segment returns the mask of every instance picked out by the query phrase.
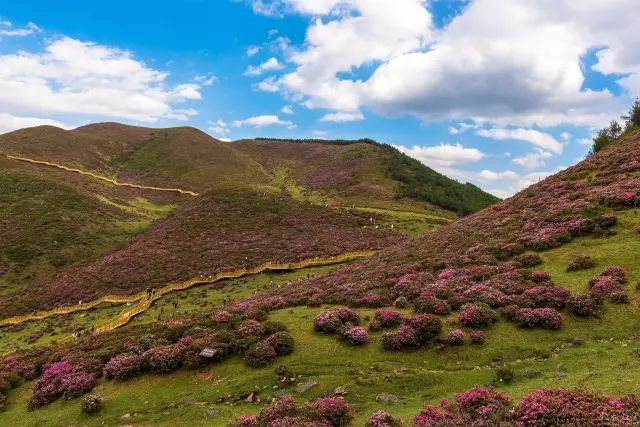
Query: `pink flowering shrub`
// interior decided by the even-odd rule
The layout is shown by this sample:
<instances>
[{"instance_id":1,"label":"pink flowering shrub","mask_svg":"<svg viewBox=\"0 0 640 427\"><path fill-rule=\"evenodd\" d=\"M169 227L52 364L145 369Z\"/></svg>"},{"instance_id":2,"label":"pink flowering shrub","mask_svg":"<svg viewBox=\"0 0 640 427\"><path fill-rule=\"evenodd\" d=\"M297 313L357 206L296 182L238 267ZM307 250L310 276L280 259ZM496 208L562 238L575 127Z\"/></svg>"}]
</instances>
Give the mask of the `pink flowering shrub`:
<instances>
[{"instance_id":1,"label":"pink flowering shrub","mask_svg":"<svg viewBox=\"0 0 640 427\"><path fill-rule=\"evenodd\" d=\"M265 367L271 363L278 356L273 346L267 342L263 341L253 345L245 352L244 359L246 364L251 367L257 368L261 368Z\"/></svg>"},{"instance_id":2,"label":"pink flowering shrub","mask_svg":"<svg viewBox=\"0 0 640 427\"><path fill-rule=\"evenodd\" d=\"M336 397L322 397L315 400L312 405L314 413L320 418L329 422L334 427L347 427L353 418L353 412L349 405L345 401L344 399Z\"/></svg>"},{"instance_id":3,"label":"pink flowering shrub","mask_svg":"<svg viewBox=\"0 0 640 427\"><path fill-rule=\"evenodd\" d=\"M133 353L123 353L112 358L108 361L103 370L103 375L107 378L112 378L120 381L124 381L134 377L140 374L142 369L144 359L140 355Z\"/></svg>"},{"instance_id":4,"label":"pink flowering shrub","mask_svg":"<svg viewBox=\"0 0 640 427\"><path fill-rule=\"evenodd\" d=\"M465 335L463 331L459 329L457 329L450 332L447 337L447 342L449 345L458 346L464 344Z\"/></svg>"},{"instance_id":5,"label":"pink flowering shrub","mask_svg":"<svg viewBox=\"0 0 640 427\"><path fill-rule=\"evenodd\" d=\"M560 309L564 307L570 295L570 291L564 288L553 286L540 286L538 287L530 288L524 291L523 297L527 298L532 301L533 305L536 307L546 307Z\"/></svg>"},{"instance_id":6,"label":"pink flowering shrub","mask_svg":"<svg viewBox=\"0 0 640 427\"><path fill-rule=\"evenodd\" d=\"M472 344L484 344L486 337L485 339L485 334L483 331L479 330L475 330L475 331L470 332L469 336Z\"/></svg>"},{"instance_id":7,"label":"pink flowering shrub","mask_svg":"<svg viewBox=\"0 0 640 427\"><path fill-rule=\"evenodd\" d=\"M263 324L255 320L249 319L244 321L239 325L237 330L238 334L242 337L257 337L262 336L265 332L265 328Z\"/></svg>"},{"instance_id":8,"label":"pink flowering shrub","mask_svg":"<svg viewBox=\"0 0 640 427\"><path fill-rule=\"evenodd\" d=\"M283 356L292 353L294 349L294 340L292 336L287 332L283 331L279 331L271 335L264 340L265 343L273 348L277 356Z\"/></svg>"},{"instance_id":9,"label":"pink flowering shrub","mask_svg":"<svg viewBox=\"0 0 640 427\"><path fill-rule=\"evenodd\" d=\"M94 387L97 375L80 371L66 359L62 361L48 364L44 367L42 377L34 384L33 391L33 395L29 401L29 406L34 407L46 405L60 397L67 399L80 396L88 392Z\"/></svg>"},{"instance_id":10,"label":"pink flowering shrub","mask_svg":"<svg viewBox=\"0 0 640 427\"><path fill-rule=\"evenodd\" d=\"M343 340L347 343L354 346L358 346L366 344L368 341L368 333L366 329L362 327L357 326L355 327L347 328L344 332L342 336Z\"/></svg>"},{"instance_id":11,"label":"pink flowering shrub","mask_svg":"<svg viewBox=\"0 0 640 427\"><path fill-rule=\"evenodd\" d=\"M193 342L193 338L190 336L184 336L180 338L179 338L177 342L178 344L187 345L191 344Z\"/></svg>"},{"instance_id":12,"label":"pink flowering shrub","mask_svg":"<svg viewBox=\"0 0 640 427\"><path fill-rule=\"evenodd\" d=\"M393 310L377 310L374 316L374 318L382 328L389 328L394 327L400 325L403 321L403 317L401 313Z\"/></svg>"},{"instance_id":13,"label":"pink flowering shrub","mask_svg":"<svg viewBox=\"0 0 640 427\"><path fill-rule=\"evenodd\" d=\"M532 392L525 396L515 409L515 418L517 426L558 426L565 425L588 426L607 426L611 425L628 426L633 425L632 420L637 419L640 403L636 398L628 397L620 399L604 396L598 396L584 390L565 390L543 389Z\"/></svg>"},{"instance_id":14,"label":"pink flowering shrub","mask_svg":"<svg viewBox=\"0 0 640 427\"><path fill-rule=\"evenodd\" d=\"M414 300L415 311L420 313L440 315L447 315L451 312L451 308L446 300L440 299L433 295L429 294L423 294Z\"/></svg>"},{"instance_id":15,"label":"pink flowering shrub","mask_svg":"<svg viewBox=\"0 0 640 427\"><path fill-rule=\"evenodd\" d=\"M436 316L425 314L416 314L406 320L406 325L413 329L418 346L424 344L440 334L442 327L442 322Z\"/></svg>"},{"instance_id":16,"label":"pink flowering shrub","mask_svg":"<svg viewBox=\"0 0 640 427\"><path fill-rule=\"evenodd\" d=\"M243 416L239 418L239 420L235 423L235 427L248 427L259 426L259 422L257 417L255 416Z\"/></svg>"},{"instance_id":17,"label":"pink flowering shrub","mask_svg":"<svg viewBox=\"0 0 640 427\"><path fill-rule=\"evenodd\" d=\"M519 326L525 328L535 328L537 327L545 329L551 329L553 330L561 328L562 324L562 317L557 310L550 308L521 308L516 315L516 320Z\"/></svg>"},{"instance_id":18,"label":"pink flowering shrub","mask_svg":"<svg viewBox=\"0 0 640 427\"><path fill-rule=\"evenodd\" d=\"M573 294L568 300L566 306L571 313L581 317L597 317L600 315L602 307L602 303L600 299L593 295L589 294Z\"/></svg>"},{"instance_id":19,"label":"pink flowering shrub","mask_svg":"<svg viewBox=\"0 0 640 427\"><path fill-rule=\"evenodd\" d=\"M397 351L409 347L419 346L416 331L411 327L407 325L403 325L396 331L383 333L381 337L381 341L383 349L391 351Z\"/></svg>"},{"instance_id":20,"label":"pink flowering shrub","mask_svg":"<svg viewBox=\"0 0 640 427\"><path fill-rule=\"evenodd\" d=\"M504 393L496 391L492 388L483 388L479 387L457 394L455 400L451 402L445 400L441 402L442 412L429 405L425 406L414 420L414 427L483 426L512 425L507 423L512 420L511 401L509 396Z\"/></svg>"},{"instance_id":21,"label":"pink flowering shrub","mask_svg":"<svg viewBox=\"0 0 640 427\"><path fill-rule=\"evenodd\" d=\"M398 427L402 426L402 421L398 418L394 417L387 412L383 410L379 410L373 414L365 424L365 427Z\"/></svg>"},{"instance_id":22,"label":"pink flowering shrub","mask_svg":"<svg viewBox=\"0 0 640 427\"><path fill-rule=\"evenodd\" d=\"M23 354L17 353L8 356L3 359L0 364L0 372L7 372L15 374L29 380L38 377L38 366L31 361L26 359Z\"/></svg>"},{"instance_id":23,"label":"pink flowering shrub","mask_svg":"<svg viewBox=\"0 0 640 427\"><path fill-rule=\"evenodd\" d=\"M626 283L627 279L625 270L621 267L617 266L609 266L604 269L599 275L599 277L608 277L616 281L620 284Z\"/></svg>"},{"instance_id":24,"label":"pink flowering shrub","mask_svg":"<svg viewBox=\"0 0 640 427\"><path fill-rule=\"evenodd\" d=\"M339 331L347 323L358 325L360 322L360 317L356 312L346 307L342 307L337 309L322 312L317 315L314 320L314 328L317 332L328 333L334 333Z\"/></svg>"},{"instance_id":25,"label":"pink flowering shrub","mask_svg":"<svg viewBox=\"0 0 640 427\"><path fill-rule=\"evenodd\" d=\"M459 319L463 326L476 328L489 326L497 321L497 313L486 304L484 303L470 303L462 306L459 315Z\"/></svg>"},{"instance_id":26,"label":"pink flowering shrub","mask_svg":"<svg viewBox=\"0 0 640 427\"><path fill-rule=\"evenodd\" d=\"M180 368L183 361L184 346L177 344L172 344L153 347L142 354L144 368L149 371L156 374L164 374L172 372Z\"/></svg>"}]
</instances>

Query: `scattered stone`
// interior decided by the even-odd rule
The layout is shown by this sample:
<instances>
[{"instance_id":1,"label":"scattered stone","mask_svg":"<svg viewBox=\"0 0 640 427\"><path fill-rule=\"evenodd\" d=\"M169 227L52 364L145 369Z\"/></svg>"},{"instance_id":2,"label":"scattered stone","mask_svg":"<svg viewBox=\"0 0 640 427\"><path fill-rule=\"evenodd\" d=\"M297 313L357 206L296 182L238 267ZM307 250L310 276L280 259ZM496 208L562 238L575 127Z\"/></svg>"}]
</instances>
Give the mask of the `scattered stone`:
<instances>
[{"instance_id":1,"label":"scattered stone","mask_svg":"<svg viewBox=\"0 0 640 427\"><path fill-rule=\"evenodd\" d=\"M405 404L405 401L401 398L397 396L390 393L389 393L384 392L377 395L376 400L378 402L386 404L390 404L394 405L401 406Z\"/></svg>"},{"instance_id":2,"label":"scattered stone","mask_svg":"<svg viewBox=\"0 0 640 427\"><path fill-rule=\"evenodd\" d=\"M532 369L525 369L520 375L525 378L535 378L540 376L541 374L542 373L538 370Z\"/></svg>"},{"instance_id":3,"label":"scattered stone","mask_svg":"<svg viewBox=\"0 0 640 427\"><path fill-rule=\"evenodd\" d=\"M343 396L347 395L347 392L345 387L343 386L339 386L341 387L337 387L334 391L334 394L339 396Z\"/></svg>"},{"instance_id":4,"label":"scattered stone","mask_svg":"<svg viewBox=\"0 0 640 427\"><path fill-rule=\"evenodd\" d=\"M126 419L131 417L131 414L130 413L126 413L119 418L124 419Z\"/></svg>"},{"instance_id":5,"label":"scattered stone","mask_svg":"<svg viewBox=\"0 0 640 427\"><path fill-rule=\"evenodd\" d=\"M205 411L203 416L206 418L216 417L219 415L219 411L215 409L207 409L209 410Z\"/></svg>"},{"instance_id":6,"label":"scattered stone","mask_svg":"<svg viewBox=\"0 0 640 427\"><path fill-rule=\"evenodd\" d=\"M309 380L307 381L302 383L298 383L298 384L295 389L296 393L302 394L319 384L317 381L313 380Z\"/></svg>"}]
</instances>

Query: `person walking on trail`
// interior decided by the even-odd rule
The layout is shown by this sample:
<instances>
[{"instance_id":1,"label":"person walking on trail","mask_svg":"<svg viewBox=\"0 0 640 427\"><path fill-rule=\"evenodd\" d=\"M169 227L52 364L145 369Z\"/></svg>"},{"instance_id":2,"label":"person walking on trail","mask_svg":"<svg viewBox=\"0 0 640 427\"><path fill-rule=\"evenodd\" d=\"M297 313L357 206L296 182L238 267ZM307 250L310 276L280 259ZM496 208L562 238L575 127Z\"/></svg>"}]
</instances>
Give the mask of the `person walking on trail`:
<instances>
[{"instance_id":1,"label":"person walking on trail","mask_svg":"<svg viewBox=\"0 0 640 427\"><path fill-rule=\"evenodd\" d=\"M174 311L177 309L178 305L178 301L174 301L172 304Z\"/></svg>"},{"instance_id":2,"label":"person walking on trail","mask_svg":"<svg viewBox=\"0 0 640 427\"><path fill-rule=\"evenodd\" d=\"M151 289L152 288L148 287L146 288L147 298L148 299L150 299L151 295Z\"/></svg>"}]
</instances>

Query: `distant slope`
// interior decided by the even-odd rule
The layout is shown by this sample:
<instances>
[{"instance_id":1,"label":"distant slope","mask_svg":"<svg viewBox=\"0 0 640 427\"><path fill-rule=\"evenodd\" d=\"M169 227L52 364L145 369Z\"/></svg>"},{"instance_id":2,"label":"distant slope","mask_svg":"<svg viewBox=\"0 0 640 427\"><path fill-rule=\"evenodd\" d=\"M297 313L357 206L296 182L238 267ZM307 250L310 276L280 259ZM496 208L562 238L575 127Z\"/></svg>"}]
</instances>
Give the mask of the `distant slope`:
<instances>
[{"instance_id":1,"label":"distant slope","mask_svg":"<svg viewBox=\"0 0 640 427\"><path fill-rule=\"evenodd\" d=\"M11 314L92 299L104 294L130 294L154 286L241 267L258 265L271 261L283 262L334 255L355 250L380 249L403 239L400 235L387 229L379 229L369 226L368 216L297 202L287 197L261 193L250 189L219 189L186 201L168 218L155 223L149 231L134 238L124 247L98 260L69 269L36 287L29 285L16 294L0 296L0 313Z\"/></svg>"},{"instance_id":2,"label":"distant slope","mask_svg":"<svg viewBox=\"0 0 640 427\"><path fill-rule=\"evenodd\" d=\"M255 140L244 140L236 143L237 148L246 153L265 166L266 170L275 171L285 168L296 182L313 191L329 191L333 195L346 201L370 198L384 200L400 199L422 201L437 207L462 214L468 214L484 208L496 202L497 198L470 184L462 184L446 177L425 166L420 162L401 153L393 147L367 139L351 141L299 140L276 140L263 138Z\"/></svg>"},{"instance_id":3,"label":"distant slope","mask_svg":"<svg viewBox=\"0 0 640 427\"><path fill-rule=\"evenodd\" d=\"M600 216L605 212L633 208L640 205L640 132L635 132L575 166L530 187L513 197L475 214L382 251L378 255L346 267L333 274L310 281L303 281L276 292L297 302L311 296L325 302L355 304L365 295L372 293L378 295L389 303L398 295L399 288L393 286L401 277L422 272L436 275L444 269L468 266L491 266L525 250L539 250L561 246L574 237L585 235L606 235L607 218Z\"/></svg>"}]
</instances>

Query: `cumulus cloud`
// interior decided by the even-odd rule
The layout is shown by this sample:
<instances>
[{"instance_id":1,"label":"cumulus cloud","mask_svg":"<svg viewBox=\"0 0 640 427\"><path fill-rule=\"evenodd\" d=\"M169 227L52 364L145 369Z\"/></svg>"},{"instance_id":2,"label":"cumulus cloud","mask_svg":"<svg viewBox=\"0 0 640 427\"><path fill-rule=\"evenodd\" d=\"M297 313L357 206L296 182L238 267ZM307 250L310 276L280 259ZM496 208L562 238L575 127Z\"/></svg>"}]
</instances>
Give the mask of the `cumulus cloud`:
<instances>
[{"instance_id":1,"label":"cumulus cloud","mask_svg":"<svg viewBox=\"0 0 640 427\"><path fill-rule=\"evenodd\" d=\"M188 83L172 86L167 83L167 73L154 69L135 59L129 52L97 44L65 37L47 42L44 51L35 53L23 51L0 55L0 113L21 117L36 117L40 115L63 114L74 114L110 117L146 122L154 122L161 118L170 118L184 120L198 113L193 108L177 108L178 104L188 101L201 99L200 90L202 83Z\"/></svg>"},{"instance_id":2,"label":"cumulus cloud","mask_svg":"<svg viewBox=\"0 0 640 427\"><path fill-rule=\"evenodd\" d=\"M519 157L513 158L512 162L519 165L531 170L540 168L546 165L545 160L551 158L552 154L548 152L541 150L537 150L537 151L529 153Z\"/></svg>"},{"instance_id":3,"label":"cumulus cloud","mask_svg":"<svg viewBox=\"0 0 640 427\"><path fill-rule=\"evenodd\" d=\"M552 151L553 153L560 154L563 152L563 145L554 138L554 137L547 133L532 129L525 129L519 128L515 129L495 128L490 129L480 129L476 131L476 135L497 140L508 140L510 139L523 141L544 149Z\"/></svg>"},{"instance_id":4,"label":"cumulus cloud","mask_svg":"<svg viewBox=\"0 0 640 427\"><path fill-rule=\"evenodd\" d=\"M427 166L440 170L445 170L453 165L458 164L474 163L482 160L485 156L482 152L474 148L467 148L460 144L441 144L436 146L420 146L416 145L412 147L394 146L400 151L420 161Z\"/></svg>"},{"instance_id":5,"label":"cumulus cloud","mask_svg":"<svg viewBox=\"0 0 640 427\"><path fill-rule=\"evenodd\" d=\"M230 131L229 126L225 121L219 119L215 121L208 121L208 130L212 133L217 137L221 139L226 139Z\"/></svg>"},{"instance_id":6,"label":"cumulus cloud","mask_svg":"<svg viewBox=\"0 0 640 427\"><path fill-rule=\"evenodd\" d=\"M247 56L252 57L259 53L260 51L260 47L256 46L251 46L247 48L246 52Z\"/></svg>"},{"instance_id":7,"label":"cumulus cloud","mask_svg":"<svg viewBox=\"0 0 640 427\"><path fill-rule=\"evenodd\" d=\"M259 129L266 126L286 126L289 128L294 128L295 126L292 121L286 120L282 120L276 115L260 115L241 120L235 120L232 124L232 126L237 128L245 126L251 126Z\"/></svg>"},{"instance_id":8,"label":"cumulus cloud","mask_svg":"<svg viewBox=\"0 0 640 427\"><path fill-rule=\"evenodd\" d=\"M4 113L0 113L0 133L3 133L18 129L29 127L45 125L55 126L66 129L71 127L59 121L44 118L26 117L19 117Z\"/></svg>"},{"instance_id":9,"label":"cumulus cloud","mask_svg":"<svg viewBox=\"0 0 640 427\"><path fill-rule=\"evenodd\" d=\"M294 114L294 111L291 105L285 105L281 110L282 113L287 114Z\"/></svg>"},{"instance_id":10,"label":"cumulus cloud","mask_svg":"<svg viewBox=\"0 0 640 427\"><path fill-rule=\"evenodd\" d=\"M259 76L266 72L270 71L281 70L284 66L279 62L277 58L273 57L257 66L249 66L244 75L251 76Z\"/></svg>"},{"instance_id":11,"label":"cumulus cloud","mask_svg":"<svg viewBox=\"0 0 640 427\"><path fill-rule=\"evenodd\" d=\"M640 53L637 30L640 26L640 14L620 12L635 10L637 0L585 0L578 2L571 0L474 0L443 29L434 29L427 2L420 0L280 0L260 3L279 13L299 13L314 17L308 29L305 43L289 56L289 60L296 68L278 79L280 90L288 96L304 102L310 108L326 108L338 111L359 111L364 105L379 113L392 116L411 114L428 121L445 119L466 120L498 126L549 127L564 123L588 126L602 126L623 111L626 100L619 99L607 90L584 90L584 56L597 47L598 62L593 69L606 74L623 73L618 83L633 95L640 90ZM353 70L364 65L374 68L370 75L351 74Z\"/></svg>"},{"instance_id":12,"label":"cumulus cloud","mask_svg":"<svg viewBox=\"0 0 640 427\"><path fill-rule=\"evenodd\" d=\"M338 112L336 113L329 113L323 116L320 120L322 122L330 122L341 123L359 121L364 120L364 115L359 112Z\"/></svg>"}]
</instances>

